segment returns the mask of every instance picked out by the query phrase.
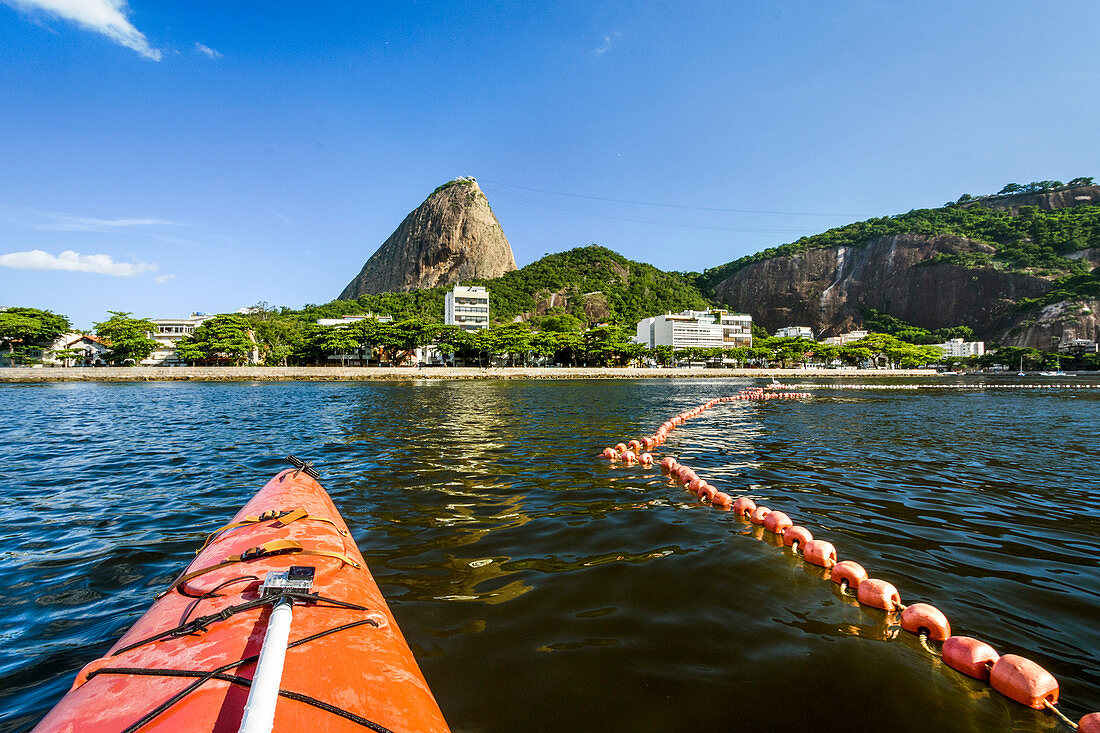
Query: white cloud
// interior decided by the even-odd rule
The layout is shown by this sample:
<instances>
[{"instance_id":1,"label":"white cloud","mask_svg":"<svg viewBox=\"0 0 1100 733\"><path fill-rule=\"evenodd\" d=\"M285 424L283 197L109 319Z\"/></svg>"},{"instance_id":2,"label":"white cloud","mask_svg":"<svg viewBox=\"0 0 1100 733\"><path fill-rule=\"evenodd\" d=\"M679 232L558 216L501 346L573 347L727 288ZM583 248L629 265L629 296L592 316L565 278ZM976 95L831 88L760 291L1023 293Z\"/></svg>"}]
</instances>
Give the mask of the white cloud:
<instances>
[{"instance_id":1,"label":"white cloud","mask_svg":"<svg viewBox=\"0 0 1100 733\"><path fill-rule=\"evenodd\" d=\"M195 42L195 50L200 53L205 55L213 59L223 58L225 56L220 52L199 42Z\"/></svg>"},{"instance_id":2,"label":"white cloud","mask_svg":"<svg viewBox=\"0 0 1100 733\"><path fill-rule=\"evenodd\" d=\"M124 277L132 277L143 273L156 271L159 267L154 263L146 263L138 261L131 263L115 262L110 255L103 254L91 255L81 255L74 251L66 250L55 256L41 250L22 251L0 255L0 266L32 270L56 270L85 272Z\"/></svg>"},{"instance_id":3,"label":"white cloud","mask_svg":"<svg viewBox=\"0 0 1100 733\"><path fill-rule=\"evenodd\" d=\"M163 284L175 278L175 274L165 274L159 276L154 279L157 284Z\"/></svg>"},{"instance_id":4,"label":"white cloud","mask_svg":"<svg viewBox=\"0 0 1100 733\"><path fill-rule=\"evenodd\" d=\"M102 34L117 43L133 50L145 57L158 62L162 56L162 52L150 46L145 36L130 23L126 16L129 10L126 0L0 0L14 7L27 11L40 11L56 17L71 21L89 30Z\"/></svg>"},{"instance_id":5,"label":"white cloud","mask_svg":"<svg viewBox=\"0 0 1100 733\"><path fill-rule=\"evenodd\" d=\"M616 31L603 36L603 43L593 51L598 55L602 55L608 52L615 40L619 38L621 34Z\"/></svg>"},{"instance_id":6,"label":"white cloud","mask_svg":"<svg viewBox=\"0 0 1100 733\"><path fill-rule=\"evenodd\" d=\"M47 215L47 221L29 225L30 228L51 231L89 231L96 232L111 231L124 228L170 226L182 226L182 223L154 218L128 218L106 219L78 216L60 213L52 213Z\"/></svg>"}]
</instances>

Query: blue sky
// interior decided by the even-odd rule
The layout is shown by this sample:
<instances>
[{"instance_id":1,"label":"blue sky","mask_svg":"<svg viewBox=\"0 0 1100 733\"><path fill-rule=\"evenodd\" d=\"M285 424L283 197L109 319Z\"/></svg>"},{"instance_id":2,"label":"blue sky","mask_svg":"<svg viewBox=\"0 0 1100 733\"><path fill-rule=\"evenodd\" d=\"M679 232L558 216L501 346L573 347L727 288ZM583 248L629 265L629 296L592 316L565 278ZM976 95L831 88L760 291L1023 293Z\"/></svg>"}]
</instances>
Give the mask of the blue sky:
<instances>
[{"instance_id":1,"label":"blue sky","mask_svg":"<svg viewBox=\"0 0 1100 733\"><path fill-rule=\"evenodd\" d=\"M154 318L227 311L261 301L295 307L332 300L400 221L439 184L461 174L478 177L522 266L546 254L594 242L665 269L700 270L849 221L941 204L963 193L993 193L1005 183L1099 175L1100 70L1094 58L1100 35L1100 4L1031 2L515 3L404 2L398 3L165 2L109 0L0 0L0 304L50 308L86 327L119 309Z\"/></svg>"}]
</instances>

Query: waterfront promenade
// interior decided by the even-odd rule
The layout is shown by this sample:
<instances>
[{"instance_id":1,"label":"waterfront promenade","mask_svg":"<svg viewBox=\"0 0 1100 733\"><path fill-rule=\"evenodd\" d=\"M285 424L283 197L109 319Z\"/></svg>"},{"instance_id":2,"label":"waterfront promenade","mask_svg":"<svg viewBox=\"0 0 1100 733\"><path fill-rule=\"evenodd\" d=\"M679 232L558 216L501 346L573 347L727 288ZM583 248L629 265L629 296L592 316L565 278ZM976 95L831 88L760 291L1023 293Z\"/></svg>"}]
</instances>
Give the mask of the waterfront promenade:
<instances>
[{"instance_id":1,"label":"waterfront promenade","mask_svg":"<svg viewBox=\"0 0 1100 733\"><path fill-rule=\"evenodd\" d=\"M240 367L146 367L0 368L0 382L17 383L87 381L121 382L134 381L378 381L507 379L526 380L552 379L735 378L803 378L807 377L866 378L933 376L937 373L930 369L866 370L804 369L712 369L563 367L423 367L275 367L244 366Z\"/></svg>"}]
</instances>

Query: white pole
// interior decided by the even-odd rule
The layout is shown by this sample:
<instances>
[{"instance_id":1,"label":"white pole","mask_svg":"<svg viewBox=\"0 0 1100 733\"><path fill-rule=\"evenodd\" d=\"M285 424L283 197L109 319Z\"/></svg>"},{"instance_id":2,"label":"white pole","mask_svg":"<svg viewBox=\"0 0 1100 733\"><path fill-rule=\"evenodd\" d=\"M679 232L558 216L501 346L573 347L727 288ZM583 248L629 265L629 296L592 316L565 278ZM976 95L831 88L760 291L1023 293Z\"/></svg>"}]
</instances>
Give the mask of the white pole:
<instances>
[{"instance_id":1,"label":"white pole","mask_svg":"<svg viewBox=\"0 0 1100 733\"><path fill-rule=\"evenodd\" d=\"M270 733L273 727L273 722L292 619L292 602L287 598L275 605L271 613L241 723L238 733Z\"/></svg>"}]
</instances>

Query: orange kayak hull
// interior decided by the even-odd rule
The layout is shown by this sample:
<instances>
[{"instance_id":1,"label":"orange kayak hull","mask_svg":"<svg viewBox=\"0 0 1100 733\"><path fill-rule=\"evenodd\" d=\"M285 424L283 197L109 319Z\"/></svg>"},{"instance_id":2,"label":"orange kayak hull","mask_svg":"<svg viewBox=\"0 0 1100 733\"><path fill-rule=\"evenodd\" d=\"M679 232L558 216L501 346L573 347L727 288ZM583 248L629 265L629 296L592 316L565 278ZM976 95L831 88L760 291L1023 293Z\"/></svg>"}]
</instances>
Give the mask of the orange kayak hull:
<instances>
[{"instance_id":1,"label":"orange kayak hull","mask_svg":"<svg viewBox=\"0 0 1100 733\"><path fill-rule=\"evenodd\" d=\"M271 605L247 609L210 622L203 631L161 638L129 649L132 644L152 638L198 617L206 618L259 597L259 587L267 573L304 565L316 568L311 592L367 610L352 609L326 602L296 603L280 688L291 695L280 695L275 712L274 731L317 733L372 730L360 722L301 700L307 697L392 731L449 731L444 718L353 538L326 491L307 474L288 470L276 475L231 521L246 523L225 530L202 549L185 573L195 575L156 600L146 614L104 655L79 672L72 688L35 729L41 733L59 731L112 732L127 730L188 688L194 688L141 725L139 731L238 731L256 663L244 660L260 653ZM281 540L299 544L303 551L231 561L251 548ZM246 521L271 511L292 513L293 520ZM215 670L243 682L211 677L196 685L199 674ZM318 636L300 645L293 642Z\"/></svg>"}]
</instances>

